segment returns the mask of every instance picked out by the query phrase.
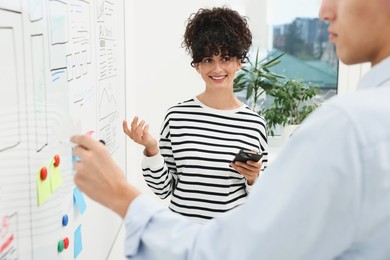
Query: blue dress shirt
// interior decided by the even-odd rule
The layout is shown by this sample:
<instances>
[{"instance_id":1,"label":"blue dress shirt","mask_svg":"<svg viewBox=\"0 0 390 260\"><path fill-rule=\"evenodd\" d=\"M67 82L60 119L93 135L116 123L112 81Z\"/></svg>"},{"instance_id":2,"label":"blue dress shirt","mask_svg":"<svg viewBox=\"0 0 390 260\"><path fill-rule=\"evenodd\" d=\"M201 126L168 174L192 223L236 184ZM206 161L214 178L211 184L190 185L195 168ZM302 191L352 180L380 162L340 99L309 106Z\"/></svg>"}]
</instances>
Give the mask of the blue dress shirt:
<instances>
[{"instance_id":1,"label":"blue dress shirt","mask_svg":"<svg viewBox=\"0 0 390 260\"><path fill-rule=\"evenodd\" d=\"M337 97L328 102L315 111L294 134L273 163L255 184L246 203L203 225L190 222L181 216L171 212L156 202L142 195L135 199L129 207L125 220L127 233L125 244L125 252L128 259L213 259L217 260L240 259L286 259L290 260L299 259L390 259L390 82L390 57L371 69L359 85L359 91L345 97Z\"/></svg>"}]
</instances>

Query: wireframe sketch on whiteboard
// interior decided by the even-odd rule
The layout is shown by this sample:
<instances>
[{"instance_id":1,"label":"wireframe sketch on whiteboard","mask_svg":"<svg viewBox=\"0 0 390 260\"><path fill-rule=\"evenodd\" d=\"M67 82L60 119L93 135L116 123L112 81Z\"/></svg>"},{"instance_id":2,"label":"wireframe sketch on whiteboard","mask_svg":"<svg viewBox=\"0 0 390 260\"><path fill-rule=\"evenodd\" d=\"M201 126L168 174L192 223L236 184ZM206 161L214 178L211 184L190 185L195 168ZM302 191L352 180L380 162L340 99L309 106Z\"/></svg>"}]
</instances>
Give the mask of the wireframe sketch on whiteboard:
<instances>
[{"instance_id":1,"label":"wireframe sketch on whiteboard","mask_svg":"<svg viewBox=\"0 0 390 260\"><path fill-rule=\"evenodd\" d=\"M0 152L10 149L19 144L20 140L20 110L19 106L20 100L18 89L18 80L17 82L18 73L22 73L17 68L16 60L15 39L13 27L0 27L0 72L0 76L2 80L0 91L0 114L2 121L0 125Z\"/></svg>"}]
</instances>

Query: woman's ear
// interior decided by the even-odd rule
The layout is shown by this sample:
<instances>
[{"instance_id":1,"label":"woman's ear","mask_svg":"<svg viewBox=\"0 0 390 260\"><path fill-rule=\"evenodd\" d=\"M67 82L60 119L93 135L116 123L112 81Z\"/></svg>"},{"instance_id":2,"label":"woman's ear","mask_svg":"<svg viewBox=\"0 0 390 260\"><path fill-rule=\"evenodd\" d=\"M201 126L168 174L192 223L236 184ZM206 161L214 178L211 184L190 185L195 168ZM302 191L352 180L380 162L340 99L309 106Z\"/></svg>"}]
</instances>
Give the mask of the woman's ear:
<instances>
[{"instance_id":1,"label":"woman's ear","mask_svg":"<svg viewBox=\"0 0 390 260\"><path fill-rule=\"evenodd\" d=\"M239 72L237 71L241 70L242 66L242 62L239 58L237 62L237 67L236 71Z\"/></svg>"},{"instance_id":2,"label":"woman's ear","mask_svg":"<svg viewBox=\"0 0 390 260\"><path fill-rule=\"evenodd\" d=\"M194 66L194 67L199 74L200 72L199 63L195 63Z\"/></svg>"}]
</instances>

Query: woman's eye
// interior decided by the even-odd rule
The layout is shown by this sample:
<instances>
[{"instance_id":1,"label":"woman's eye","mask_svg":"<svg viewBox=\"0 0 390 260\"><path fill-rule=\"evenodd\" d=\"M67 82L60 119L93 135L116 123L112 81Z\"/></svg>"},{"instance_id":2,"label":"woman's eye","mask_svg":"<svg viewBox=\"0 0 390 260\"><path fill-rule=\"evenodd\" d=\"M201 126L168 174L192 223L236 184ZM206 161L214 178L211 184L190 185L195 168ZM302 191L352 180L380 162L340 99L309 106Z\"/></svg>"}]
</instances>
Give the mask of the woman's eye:
<instances>
[{"instance_id":1,"label":"woman's eye","mask_svg":"<svg viewBox=\"0 0 390 260\"><path fill-rule=\"evenodd\" d=\"M226 62L231 60L232 59L228 56L226 56L223 58L223 62L224 60Z\"/></svg>"},{"instance_id":2,"label":"woman's eye","mask_svg":"<svg viewBox=\"0 0 390 260\"><path fill-rule=\"evenodd\" d=\"M213 60L209 58L205 58L203 61L203 63L211 63L212 61Z\"/></svg>"}]
</instances>

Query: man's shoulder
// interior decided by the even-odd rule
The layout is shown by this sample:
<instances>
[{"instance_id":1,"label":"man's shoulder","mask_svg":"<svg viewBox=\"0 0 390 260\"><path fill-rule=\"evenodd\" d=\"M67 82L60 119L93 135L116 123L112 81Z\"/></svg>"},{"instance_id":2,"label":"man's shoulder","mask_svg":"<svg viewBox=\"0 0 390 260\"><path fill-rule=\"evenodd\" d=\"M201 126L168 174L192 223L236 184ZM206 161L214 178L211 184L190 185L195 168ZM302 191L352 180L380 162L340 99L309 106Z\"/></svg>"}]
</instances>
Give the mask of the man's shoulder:
<instances>
[{"instance_id":1,"label":"man's shoulder","mask_svg":"<svg viewBox=\"0 0 390 260\"><path fill-rule=\"evenodd\" d=\"M390 98L390 86L384 86L380 87L375 87L356 91L356 92L349 95L335 98L324 105L325 112L333 109L337 111L336 114L339 116L334 118L334 120L339 120L343 117L347 118L351 127L355 128L355 130L366 144L390 138L390 102L388 101ZM340 131L344 131L341 128Z\"/></svg>"}]
</instances>

